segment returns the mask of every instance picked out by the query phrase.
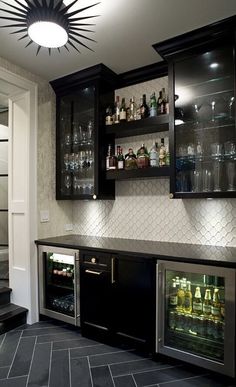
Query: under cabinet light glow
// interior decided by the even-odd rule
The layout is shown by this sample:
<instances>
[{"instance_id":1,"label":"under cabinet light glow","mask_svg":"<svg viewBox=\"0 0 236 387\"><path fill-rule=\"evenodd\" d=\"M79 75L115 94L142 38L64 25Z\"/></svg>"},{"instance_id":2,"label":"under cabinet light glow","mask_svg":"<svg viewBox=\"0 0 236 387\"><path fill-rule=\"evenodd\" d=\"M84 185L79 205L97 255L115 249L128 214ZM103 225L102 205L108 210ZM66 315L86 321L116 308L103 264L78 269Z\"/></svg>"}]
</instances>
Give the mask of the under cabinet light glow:
<instances>
[{"instance_id":1,"label":"under cabinet light glow","mask_svg":"<svg viewBox=\"0 0 236 387\"><path fill-rule=\"evenodd\" d=\"M63 28L59 25L55 23L46 21L40 21L32 24L28 29L28 34L31 39L40 46L50 48L55 48L60 47L66 44L68 40L68 35L64 28Z\"/></svg>"},{"instance_id":2,"label":"under cabinet light glow","mask_svg":"<svg viewBox=\"0 0 236 387\"><path fill-rule=\"evenodd\" d=\"M212 63L208 66L213 69L213 68L217 68L219 65L220 64L213 62L215 63Z\"/></svg>"}]
</instances>

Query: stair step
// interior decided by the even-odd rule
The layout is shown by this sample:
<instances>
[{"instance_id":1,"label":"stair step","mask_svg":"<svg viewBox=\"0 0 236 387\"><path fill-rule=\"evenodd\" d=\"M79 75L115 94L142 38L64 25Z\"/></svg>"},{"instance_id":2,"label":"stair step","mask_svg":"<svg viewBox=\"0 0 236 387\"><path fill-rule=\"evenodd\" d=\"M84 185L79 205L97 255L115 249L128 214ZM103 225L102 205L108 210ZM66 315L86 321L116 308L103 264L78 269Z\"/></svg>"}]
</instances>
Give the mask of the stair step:
<instances>
[{"instance_id":1,"label":"stair step","mask_svg":"<svg viewBox=\"0 0 236 387\"><path fill-rule=\"evenodd\" d=\"M10 303L10 294L12 290L12 289L7 287L3 287L1 288L0 289L0 306L5 305Z\"/></svg>"},{"instance_id":2,"label":"stair step","mask_svg":"<svg viewBox=\"0 0 236 387\"><path fill-rule=\"evenodd\" d=\"M9 304L0 306L0 334L2 334L8 331L26 323L26 316L28 311L26 308L10 303Z\"/></svg>"}]
</instances>

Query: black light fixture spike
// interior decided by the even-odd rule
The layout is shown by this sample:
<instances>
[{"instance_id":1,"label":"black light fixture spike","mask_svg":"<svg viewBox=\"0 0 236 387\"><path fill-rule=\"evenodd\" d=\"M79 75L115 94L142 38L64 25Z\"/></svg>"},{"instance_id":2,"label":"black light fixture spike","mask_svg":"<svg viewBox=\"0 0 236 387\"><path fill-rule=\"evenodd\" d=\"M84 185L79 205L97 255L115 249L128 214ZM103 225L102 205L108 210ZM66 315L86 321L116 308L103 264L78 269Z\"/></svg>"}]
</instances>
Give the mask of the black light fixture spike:
<instances>
[{"instance_id":1,"label":"black light fixture spike","mask_svg":"<svg viewBox=\"0 0 236 387\"><path fill-rule=\"evenodd\" d=\"M27 28L23 28L23 29L16 31L11 32L10 34L15 34L25 32L27 31Z\"/></svg>"},{"instance_id":2,"label":"black light fixture spike","mask_svg":"<svg viewBox=\"0 0 236 387\"><path fill-rule=\"evenodd\" d=\"M19 12L16 12L0 8L0 11L6 12L12 15L18 16L22 18L26 17L25 16L20 14Z\"/></svg>"},{"instance_id":3,"label":"black light fixture spike","mask_svg":"<svg viewBox=\"0 0 236 387\"><path fill-rule=\"evenodd\" d=\"M26 26L26 23L22 23L20 24L16 24L6 25L0 26L0 28L15 27L21 27Z\"/></svg>"},{"instance_id":4,"label":"black light fixture spike","mask_svg":"<svg viewBox=\"0 0 236 387\"><path fill-rule=\"evenodd\" d=\"M69 40L68 39L68 44L72 46L74 49L80 53L79 49Z\"/></svg>"},{"instance_id":5,"label":"black light fixture spike","mask_svg":"<svg viewBox=\"0 0 236 387\"><path fill-rule=\"evenodd\" d=\"M30 41L25 47L25 48L32 44L33 42L31 39Z\"/></svg>"},{"instance_id":6,"label":"black light fixture spike","mask_svg":"<svg viewBox=\"0 0 236 387\"><path fill-rule=\"evenodd\" d=\"M95 40L85 36L76 32L72 31L70 31L69 34L70 38L72 36L70 35L75 35L83 38L94 42L97 43Z\"/></svg>"},{"instance_id":7,"label":"black light fixture spike","mask_svg":"<svg viewBox=\"0 0 236 387\"><path fill-rule=\"evenodd\" d=\"M22 9L20 9L20 8L15 6L11 4L9 4L3 0L0 0L1 2L9 6L9 7L13 7L12 8L17 10L25 15L27 13L26 10Z\"/></svg>"},{"instance_id":8,"label":"black light fixture spike","mask_svg":"<svg viewBox=\"0 0 236 387\"><path fill-rule=\"evenodd\" d=\"M74 37L72 36L70 36L70 38L71 39L77 43L85 47L91 51L93 51L93 50L83 43ZM68 43L70 43L70 41L69 39Z\"/></svg>"},{"instance_id":9,"label":"black light fixture spike","mask_svg":"<svg viewBox=\"0 0 236 387\"><path fill-rule=\"evenodd\" d=\"M36 56L37 56L41 48L40 44L37 49Z\"/></svg>"},{"instance_id":10,"label":"black light fixture spike","mask_svg":"<svg viewBox=\"0 0 236 387\"><path fill-rule=\"evenodd\" d=\"M85 10L95 6L101 3L99 2L92 5L88 6L87 6L76 11L74 11L70 13L67 14L68 17L74 16L76 14L83 12Z\"/></svg>"},{"instance_id":11,"label":"black light fixture spike","mask_svg":"<svg viewBox=\"0 0 236 387\"><path fill-rule=\"evenodd\" d=\"M86 16L82 16L81 13L86 10L100 4L100 2L98 2L71 12L67 11L79 1L77 0L72 0L66 7L62 0L11 0L11 3L15 2L15 5L9 4L4 0L0 0L0 2L8 6L8 9L4 9L0 8L1 13L6 11L6 16L0 16L0 20L9 20L11 24L0 26L0 28L17 27L16 31L11 32L11 34L20 34L24 35L17 40L21 40L29 37L30 41L25 47L27 47L33 43L38 44L36 55L37 55L42 47L47 47L50 56L53 48L56 48L58 52L61 52L60 47L64 46L67 51L69 51L68 45L72 47L78 52L80 53L79 49L76 47L76 43L92 51L94 51L85 44L81 40L85 39L92 42L97 42L93 39L88 37L83 33L94 33L94 31L83 27L92 26L96 24L83 22L84 20L97 17L100 15ZM57 28L56 33L52 32L40 33L34 36L35 28L43 28L52 27ZM44 34L48 38L50 37L51 42L41 40ZM61 31L63 39L55 42L60 35ZM75 16L81 14L80 18Z\"/></svg>"},{"instance_id":12,"label":"black light fixture spike","mask_svg":"<svg viewBox=\"0 0 236 387\"><path fill-rule=\"evenodd\" d=\"M74 1L63 8L60 12L61 13L66 14L64 13L68 13L67 12L72 6L78 2L78 0L74 0ZM54 1L52 0L49 2Z\"/></svg>"},{"instance_id":13,"label":"black light fixture spike","mask_svg":"<svg viewBox=\"0 0 236 387\"><path fill-rule=\"evenodd\" d=\"M69 32L72 31L81 31L95 33L95 31L81 28L75 27L76 28L70 27Z\"/></svg>"},{"instance_id":14,"label":"black light fixture spike","mask_svg":"<svg viewBox=\"0 0 236 387\"><path fill-rule=\"evenodd\" d=\"M94 15L92 16L81 17L77 18L71 19L70 18L71 22L76 21L87 19L92 18L98 17L101 15Z\"/></svg>"},{"instance_id":15,"label":"black light fixture spike","mask_svg":"<svg viewBox=\"0 0 236 387\"><path fill-rule=\"evenodd\" d=\"M23 36L18 39L18 41L22 40L28 37L28 34L27 34Z\"/></svg>"},{"instance_id":16,"label":"black light fixture spike","mask_svg":"<svg viewBox=\"0 0 236 387\"><path fill-rule=\"evenodd\" d=\"M15 0L16 3L28 11L28 7L20 2L19 0Z\"/></svg>"}]
</instances>

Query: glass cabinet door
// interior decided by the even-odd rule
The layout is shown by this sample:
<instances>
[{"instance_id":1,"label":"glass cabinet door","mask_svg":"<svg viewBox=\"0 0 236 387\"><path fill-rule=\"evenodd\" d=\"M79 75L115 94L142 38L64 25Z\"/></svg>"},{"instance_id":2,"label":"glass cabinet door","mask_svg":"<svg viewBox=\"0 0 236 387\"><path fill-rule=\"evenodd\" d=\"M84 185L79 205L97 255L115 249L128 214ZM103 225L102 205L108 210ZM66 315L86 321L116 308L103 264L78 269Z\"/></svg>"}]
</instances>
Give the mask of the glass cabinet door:
<instances>
[{"instance_id":1,"label":"glass cabinet door","mask_svg":"<svg viewBox=\"0 0 236 387\"><path fill-rule=\"evenodd\" d=\"M74 285L74 255L66 255L48 252L48 253L44 252L45 282L45 307L50 310L67 315L73 317L75 316L75 308Z\"/></svg>"},{"instance_id":2,"label":"glass cabinet door","mask_svg":"<svg viewBox=\"0 0 236 387\"><path fill-rule=\"evenodd\" d=\"M178 197L183 197L190 193L194 196L200 193L205 197L235 196L236 192L236 140L235 117L234 63L232 46L225 46L221 48L214 49L196 56L178 61L174 64L175 92L174 112L175 116L175 185L174 190Z\"/></svg>"},{"instance_id":3,"label":"glass cabinet door","mask_svg":"<svg viewBox=\"0 0 236 387\"><path fill-rule=\"evenodd\" d=\"M60 98L59 107L60 114L59 143L59 156L57 159L57 196L70 199L73 198L88 198L94 195L94 136L95 114L95 88L93 86L79 89L74 93Z\"/></svg>"}]
</instances>

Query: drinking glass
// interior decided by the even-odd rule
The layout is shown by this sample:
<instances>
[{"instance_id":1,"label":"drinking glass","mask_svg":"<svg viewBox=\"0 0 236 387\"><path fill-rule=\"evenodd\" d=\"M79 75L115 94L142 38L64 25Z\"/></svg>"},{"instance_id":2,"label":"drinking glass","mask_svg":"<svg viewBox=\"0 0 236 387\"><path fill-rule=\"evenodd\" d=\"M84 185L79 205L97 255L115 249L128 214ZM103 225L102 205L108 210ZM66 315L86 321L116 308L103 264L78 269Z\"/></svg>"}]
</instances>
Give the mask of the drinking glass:
<instances>
[{"instance_id":1,"label":"drinking glass","mask_svg":"<svg viewBox=\"0 0 236 387\"><path fill-rule=\"evenodd\" d=\"M65 187L68 191L71 187L71 178L70 174L66 174L64 180Z\"/></svg>"},{"instance_id":2,"label":"drinking glass","mask_svg":"<svg viewBox=\"0 0 236 387\"><path fill-rule=\"evenodd\" d=\"M202 175L201 171L195 170L193 172L193 179L192 188L193 192L201 192L202 188Z\"/></svg>"},{"instance_id":3,"label":"drinking glass","mask_svg":"<svg viewBox=\"0 0 236 387\"><path fill-rule=\"evenodd\" d=\"M212 181L212 175L211 170L207 169L204 169L202 175L203 192L209 192L211 191Z\"/></svg>"},{"instance_id":4,"label":"drinking glass","mask_svg":"<svg viewBox=\"0 0 236 387\"><path fill-rule=\"evenodd\" d=\"M65 135L65 145L69 146L71 143L71 133L67 132Z\"/></svg>"},{"instance_id":5,"label":"drinking glass","mask_svg":"<svg viewBox=\"0 0 236 387\"><path fill-rule=\"evenodd\" d=\"M75 123L73 123L73 143L74 145L78 145L79 143L79 136L78 125Z\"/></svg>"},{"instance_id":6,"label":"drinking glass","mask_svg":"<svg viewBox=\"0 0 236 387\"><path fill-rule=\"evenodd\" d=\"M236 155L236 143L232 141L228 141L224 143L224 146L225 156L227 156L227 158L231 158Z\"/></svg>"},{"instance_id":7,"label":"drinking glass","mask_svg":"<svg viewBox=\"0 0 236 387\"><path fill-rule=\"evenodd\" d=\"M87 129L87 141L88 145L91 145L93 142L93 122L91 120L88 122Z\"/></svg>"},{"instance_id":8,"label":"drinking glass","mask_svg":"<svg viewBox=\"0 0 236 387\"><path fill-rule=\"evenodd\" d=\"M219 159L215 159L213 163L213 190L214 192L218 192L221 191L220 183L221 179L222 169L222 164L223 164L221 160Z\"/></svg>"},{"instance_id":9,"label":"drinking glass","mask_svg":"<svg viewBox=\"0 0 236 387\"><path fill-rule=\"evenodd\" d=\"M78 171L79 167L79 155L80 154L76 153L74 155L74 170L77 171Z\"/></svg>"},{"instance_id":10,"label":"drinking glass","mask_svg":"<svg viewBox=\"0 0 236 387\"><path fill-rule=\"evenodd\" d=\"M226 161L226 165L227 183L227 191L235 191L236 189L235 181L236 169L236 161L231 159Z\"/></svg>"},{"instance_id":11,"label":"drinking glass","mask_svg":"<svg viewBox=\"0 0 236 387\"><path fill-rule=\"evenodd\" d=\"M64 157L63 160L64 158L64 163L66 171L70 170L69 169L69 155L67 152L65 155L64 153Z\"/></svg>"},{"instance_id":12,"label":"drinking glass","mask_svg":"<svg viewBox=\"0 0 236 387\"><path fill-rule=\"evenodd\" d=\"M219 143L215 143L211 144L211 153L212 157L219 157L223 155L223 145Z\"/></svg>"},{"instance_id":13,"label":"drinking glass","mask_svg":"<svg viewBox=\"0 0 236 387\"><path fill-rule=\"evenodd\" d=\"M74 175L73 178L73 189L76 191L78 189L79 183L79 179L77 175Z\"/></svg>"},{"instance_id":14,"label":"drinking glass","mask_svg":"<svg viewBox=\"0 0 236 387\"><path fill-rule=\"evenodd\" d=\"M230 96L228 107L229 105L229 119L235 118L234 117L233 111L234 109L234 103L235 99L233 95L231 98Z\"/></svg>"},{"instance_id":15,"label":"drinking glass","mask_svg":"<svg viewBox=\"0 0 236 387\"><path fill-rule=\"evenodd\" d=\"M69 156L69 160L70 170L73 171L74 171L75 167L75 157L74 153L71 153Z\"/></svg>"}]
</instances>

